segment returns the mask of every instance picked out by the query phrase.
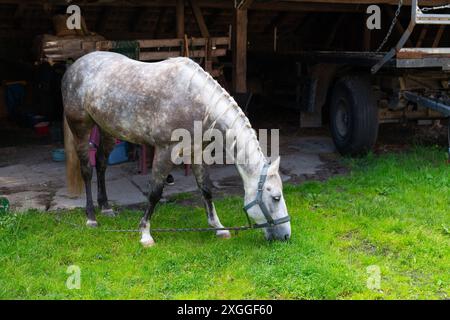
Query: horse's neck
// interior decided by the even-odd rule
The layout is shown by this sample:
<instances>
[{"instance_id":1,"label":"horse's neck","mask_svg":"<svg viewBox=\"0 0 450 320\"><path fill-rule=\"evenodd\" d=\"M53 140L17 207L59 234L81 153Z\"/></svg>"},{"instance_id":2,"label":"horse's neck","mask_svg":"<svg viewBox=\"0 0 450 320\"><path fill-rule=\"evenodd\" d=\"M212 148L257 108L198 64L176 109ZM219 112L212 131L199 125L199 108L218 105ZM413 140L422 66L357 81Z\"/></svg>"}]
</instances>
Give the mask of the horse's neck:
<instances>
[{"instance_id":1,"label":"horse's neck","mask_svg":"<svg viewBox=\"0 0 450 320\"><path fill-rule=\"evenodd\" d=\"M228 141L226 142L236 146L236 157L234 160L236 166L242 178L245 186L258 176L266 160L262 152L254 130L252 128L248 119L232 97L208 74L199 70L197 76L193 80L197 85L198 91L204 106L204 112L203 129L214 128L220 130L225 138L229 138L231 133L233 143ZM244 163L242 163L241 159L245 159Z\"/></svg>"},{"instance_id":2,"label":"horse's neck","mask_svg":"<svg viewBox=\"0 0 450 320\"><path fill-rule=\"evenodd\" d=\"M262 152L254 130L252 128L247 118L238 107L237 111L233 106L227 111L226 103L223 105L219 105L217 114L222 114L226 111L226 114L220 117L217 121L216 127L221 130L226 139L227 148L231 145L231 153L236 167L243 179L244 185L250 182L252 178L258 176L265 162L265 158Z\"/></svg>"}]
</instances>

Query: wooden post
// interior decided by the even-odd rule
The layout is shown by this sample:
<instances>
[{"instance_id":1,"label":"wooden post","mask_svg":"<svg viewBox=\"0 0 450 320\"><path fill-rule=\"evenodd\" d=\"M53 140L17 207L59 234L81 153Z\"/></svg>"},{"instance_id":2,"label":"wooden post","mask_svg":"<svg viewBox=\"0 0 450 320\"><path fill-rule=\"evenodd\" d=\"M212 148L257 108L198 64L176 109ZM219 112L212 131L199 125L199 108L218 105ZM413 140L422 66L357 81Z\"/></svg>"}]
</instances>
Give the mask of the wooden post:
<instances>
[{"instance_id":1,"label":"wooden post","mask_svg":"<svg viewBox=\"0 0 450 320\"><path fill-rule=\"evenodd\" d=\"M438 47L444 32L446 26L445 25L441 25L433 42L432 48L433 47L434 48Z\"/></svg>"},{"instance_id":2,"label":"wooden post","mask_svg":"<svg viewBox=\"0 0 450 320\"><path fill-rule=\"evenodd\" d=\"M177 32L176 37L179 38L184 38L185 32L184 10L184 0L176 0L176 28Z\"/></svg>"},{"instance_id":3,"label":"wooden post","mask_svg":"<svg viewBox=\"0 0 450 320\"><path fill-rule=\"evenodd\" d=\"M234 92L239 93L246 93L247 91L246 75L247 71L247 10L235 9L234 14L233 37L233 74L232 78L233 82L233 88Z\"/></svg>"},{"instance_id":4,"label":"wooden post","mask_svg":"<svg viewBox=\"0 0 450 320\"><path fill-rule=\"evenodd\" d=\"M422 45L422 44L426 37L428 30L428 25L424 25L422 30L421 31L419 38L416 44L416 47L420 48Z\"/></svg>"}]
</instances>

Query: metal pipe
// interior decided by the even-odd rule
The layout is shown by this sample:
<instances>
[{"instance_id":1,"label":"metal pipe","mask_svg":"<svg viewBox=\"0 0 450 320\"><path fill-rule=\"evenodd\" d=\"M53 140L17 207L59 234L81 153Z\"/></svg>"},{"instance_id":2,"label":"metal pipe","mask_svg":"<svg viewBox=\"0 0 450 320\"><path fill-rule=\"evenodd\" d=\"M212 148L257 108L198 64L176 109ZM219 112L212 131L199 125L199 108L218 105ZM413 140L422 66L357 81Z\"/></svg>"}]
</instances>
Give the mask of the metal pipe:
<instances>
[{"instance_id":1,"label":"metal pipe","mask_svg":"<svg viewBox=\"0 0 450 320\"><path fill-rule=\"evenodd\" d=\"M415 93L409 91L405 91L404 90L403 95L407 100L427 108L440 112L446 116L450 116L450 105L445 104L439 101L434 100L426 97L421 96Z\"/></svg>"}]
</instances>

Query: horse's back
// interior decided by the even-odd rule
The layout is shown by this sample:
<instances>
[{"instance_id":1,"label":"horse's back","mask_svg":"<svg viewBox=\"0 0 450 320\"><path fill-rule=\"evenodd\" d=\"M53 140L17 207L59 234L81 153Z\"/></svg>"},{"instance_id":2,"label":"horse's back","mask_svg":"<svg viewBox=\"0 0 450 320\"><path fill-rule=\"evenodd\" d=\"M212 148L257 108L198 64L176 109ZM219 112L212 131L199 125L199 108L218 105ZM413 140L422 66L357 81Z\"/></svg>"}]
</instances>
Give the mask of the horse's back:
<instances>
[{"instance_id":1,"label":"horse's back","mask_svg":"<svg viewBox=\"0 0 450 320\"><path fill-rule=\"evenodd\" d=\"M130 65L134 61L122 55L114 53L98 51L90 53L80 58L68 68L62 80L62 90L63 98L69 98L67 102L73 102L78 105L82 101L70 101L72 100L81 99L88 95L100 85L106 86L108 83L99 83L100 79L113 75L115 70L120 66Z\"/></svg>"},{"instance_id":2,"label":"horse's back","mask_svg":"<svg viewBox=\"0 0 450 320\"><path fill-rule=\"evenodd\" d=\"M105 69L105 67L113 61L121 61L122 57L117 54L113 54L106 52L92 52L80 58L71 65L66 71L62 79L61 87L65 111L68 113L82 112L84 109L84 98L89 95L96 80L98 73Z\"/></svg>"},{"instance_id":3,"label":"horse's back","mask_svg":"<svg viewBox=\"0 0 450 320\"><path fill-rule=\"evenodd\" d=\"M97 124L117 137L134 142L144 135L153 140L152 136L157 135L161 139L167 139L166 134L161 134L160 128L189 125L184 123L192 114L192 110L188 110L186 80L192 75L188 66L194 62L186 58L171 59L155 63L146 63L133 60L119 54L107 52L95 52L84 56L76 61L67 71L63 79L62 89L65 111L67 115L81 119L92 118ZM174 111L179 114L176 117Z\"/></svg>"},{"instance_id":4,"label":"horse's back","mask_svg":"<svg viewBox=\"0 0 450 320\"><path fill-rule=\"evenodd\" d=\"M174 70L179 66L189 64L190 59L184 58L176 58L154 63L147 63L134 60L120 54L109 52L98 51L87 54L76 61L73 65L69 67L64 76L62 82L62 89L63 97L69 106L73 104L78 105L78 107L88 107L85 102L93 102L85 98L96 97L103 101L107 98L114 99L121 98L121 93L125 94L129 97L135 95L144 95L151 94L156 92L160 95L164 95L165 91L170 92L170 88L177 79L178 70Z\"/></svg>"}]
</instances>

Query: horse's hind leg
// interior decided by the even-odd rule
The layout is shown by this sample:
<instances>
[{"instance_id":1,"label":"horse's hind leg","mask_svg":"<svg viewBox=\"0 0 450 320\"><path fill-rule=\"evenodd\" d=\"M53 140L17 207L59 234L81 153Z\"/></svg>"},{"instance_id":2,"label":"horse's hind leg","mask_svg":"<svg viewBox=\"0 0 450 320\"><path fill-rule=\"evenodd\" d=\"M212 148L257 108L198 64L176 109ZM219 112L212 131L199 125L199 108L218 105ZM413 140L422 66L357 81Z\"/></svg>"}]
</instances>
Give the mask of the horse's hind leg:
<instances>
[{"instance_id":1,"label":"horse's hind leg","mask_svg":"<svg viewBox=\"0 0 450 320\"><path fill-rule=\"evenodd\" d=\"M114 147L114 138L109 135L103 131L101 131L100 136L100 141L99 146L97 150L96 157L96 163L97 185L98 186L97 199L99 207L102 213L108 216L116 216L109 204L106 191L105 174L109 155Z\"/></svg>"},{"instance_id":2,"label":"horse's hind leg","mask_svg":"<svg viewBox=\"0 0 450 320\"><path fill-rule=\"evenodd\" d=\"M171 150L168 146L167 148L155 148L155 153L149 185L148 206L141 221L139 226L142 234L141 243L145 248L154 245L154 241L150 233L150 219L154 211L157 204L161 198L167 175L169 174L173 166L171 159Z\"/></svg>"},{"instance_id":3,"label":"horse's hind leg","mask_svg":"<svg viewBox=\"0 0 450 320\"><path fill-rule=\"evenodd\" d=\"M89 138L93 123L85 123L82 122L78 123L72 123L71 127L74 132L75 140L75 147L80 163L81 174L84 182L86 195L86 204L87 226L94 227L98 226L96 219L94 210L94 206L92 196L92 189L91 185L92 177L92 167L90 166L88 153L89 145Z\"/></svg>"},{"instance_id":4,"label":"horse's hind leg","mask_svg":"<svg viewBox=\"0 0 450 320\"><path fill-rule=\"evenodd\" d=\"M214 204L212 201L211 183L206 169L203 165L193 164L192 166L192 170L196 179L197 184L201 192L203 200L207 214L208 222L211 227L217 228L221 228L225 227L221 224L219 217L217 215ZM216 230L216 235L221 238L229 238L232 236L228 230Z\"/></svg>"}]
</instances>

